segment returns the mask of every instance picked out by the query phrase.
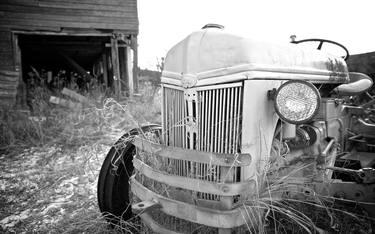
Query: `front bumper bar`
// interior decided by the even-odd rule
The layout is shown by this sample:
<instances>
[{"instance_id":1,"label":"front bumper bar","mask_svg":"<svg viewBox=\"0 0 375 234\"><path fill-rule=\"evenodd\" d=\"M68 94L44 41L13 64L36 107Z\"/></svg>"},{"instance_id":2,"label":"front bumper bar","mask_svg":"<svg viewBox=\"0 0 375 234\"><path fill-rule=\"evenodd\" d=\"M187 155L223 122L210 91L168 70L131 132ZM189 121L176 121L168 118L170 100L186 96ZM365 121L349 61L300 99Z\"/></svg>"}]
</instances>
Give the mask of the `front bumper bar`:
<instances>
[{"instance_id":1,"label":"front bumper bar","mask_svg":"<svg viewBox=\"0 0 375 234\"><path fill-rule=\"evenodd\" d=\"M224 211L201 207L167 198L153 192L145 187L133 178L132 177L131 182L132 193L139 198L144 201L155 201L161 206L160 210L169 215L173 216L196 223L208 226L220 228L232 228L240 226L246 223L247 219L247 212L245 206L241 206L231 210Z\"/></svg>"},{"instance_id":2,"label":"front bumper bar","mask_svg":"<svg viewBox=\"0 0 375 234\"><path fill-rule=\"evenodd\" d=\"M225 179L218 181L213 181L182 175L171 174L166 171L154 167L148 164L144 160L149 159L165 161L172 160L183 160L187 162L205 164L214 167L218 166L222 168L222 173L229 174L234 167L245 167L251 165L251 156L248 154L223 154L200 151L167 146L153 142L140 137L135 137L133 143L137 149L137 156L133 159L133 163L136 173L141 175L156 182L162 183L175 188L198 193L212 194L221 198L219 203L227 201L239 196L245 197L255 191L256 185L254 180L236 182L232 181L230 182ZM240 204L229 206L225 206L228 208L208 207L194 203L189 203L163 196L143 185L141 181L137 181L136 177L131 177L131 189L134 195L139 198L141 202L133 205L133 211L140 214L145 223L155 231L161 230L165 231L162 226L153 221L149 212L152 209L160 209L160 211L168 215L191 222L211 227L223 229L228 229L238 227L243 225L247 222L248 212L246 207Z\"/></svg>"}]
</instances>

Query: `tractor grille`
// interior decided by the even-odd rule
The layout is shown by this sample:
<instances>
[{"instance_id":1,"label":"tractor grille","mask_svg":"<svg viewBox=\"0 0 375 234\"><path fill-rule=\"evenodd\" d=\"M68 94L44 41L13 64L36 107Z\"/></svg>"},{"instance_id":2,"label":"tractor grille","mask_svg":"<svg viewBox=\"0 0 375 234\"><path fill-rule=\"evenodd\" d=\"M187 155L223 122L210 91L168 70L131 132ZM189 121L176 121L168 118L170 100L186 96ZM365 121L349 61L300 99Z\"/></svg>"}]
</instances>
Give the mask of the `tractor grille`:
<instances>
[{"instance_id":1,"label":"tractor grille","mask_svg":"<svg viewBox=\"0 0 375 234\"><path fill-rule=\"evenodd\" d=\"M233 154L238 152L240 147L242 98L242 83L235 83L235 84L212 86L190 90L184 90L179 88L168 86L164 86L163 93L163 122L164 138L167 145L177 147L217 153L226 153ZM241 167L232 167L230 173L222 167L203 163L192 162L184 160L171 159L166 162L175 169L171 174L204 180L214 182L239 182L241 175ZM197 199L214 200L220 200L219 196L211 194L201 193L197 192Z\"/></svg>"},{"instance_id":2,"label":"tractor grille","mask_svg":"<svg viewBox=\"0 0 375 234\"><path fill-rule=\"evenodd\" d=\"M239 150L240 134L240 127L241 123L240 115L242 100L242 86L235 86L237 87L232 87L198 91L198 113L197 117L198 123L198 140L197 149L203 151L219 153L235 153Z\"/></svg>"},{"instance_id":3,"label":"tractor grille","mask_svg":"<svg viewBox=\"0 0 375 234\"><path fill-rule=\"evenodd\" d=\"M163 104L163 124L165 136L165 141L168 146L182 147L188 149L195 149L208 152L223 153L235 153L239 150L240 140L242 97L242 83L236 83L236 84L213 86L203 89L189 90L185 91L181 89L168 86L163 87L164 95Z\"/></svg>"},{"instance_id":4,"label":"tractor grille","mask_svg":"<svg viewBox=\"0 0 375 234\"><path fill-rule=\"evenodd\" d=\"M171 146L208 152L234 154L240 150L241 131L242 92L243 93L242 83L234 83L236 84L220 85L185 90L181 88L167 85L163 86L163 109L162 107L164 141L167 146ZM220 183L225 182L241 182L241 167L227 167L190 161L181 159L163 158L156 156L152 156L153 160L142 160L153 168L164 172L173 175ZM218 195L193 191L186 191L192 198L200 200L217 201L221 201L222 197ZM238 197L231 197L232 202L238 201ZM157 192L154 188L153 191Z\"/></svg>"},{"instance_id":5,"label":"tractor grille","mask_svg":"<svg viewBox=\"0 0 375 234\"><path fill-rule=\"evenodd\" d=\"M168 146L214 153L231 154L240 153L241 131L242 123L241 114L243 102L243 90L242 83L232 83L234 84L219 85L188 89L163 84L162 122L163 128L163 143ZM170 175L179 176L218 183L226 183L241 182L241 166L221 166L213 164L166 157L155 154L144 153L140 151L136 157L154 169ZM242 195L226 196L178 188L157 181L142 174L136 172L135 179L148 189L164 197L199 206L222 210L232 209L242 199ZM203 230L208 233L217 233L218 229L207 227L166 215L163 211L157 210L152 214L152 218L164 227L177 231L186 231ZM242 227L235 229L241 234Z\"/></svg>"}]
</instances>

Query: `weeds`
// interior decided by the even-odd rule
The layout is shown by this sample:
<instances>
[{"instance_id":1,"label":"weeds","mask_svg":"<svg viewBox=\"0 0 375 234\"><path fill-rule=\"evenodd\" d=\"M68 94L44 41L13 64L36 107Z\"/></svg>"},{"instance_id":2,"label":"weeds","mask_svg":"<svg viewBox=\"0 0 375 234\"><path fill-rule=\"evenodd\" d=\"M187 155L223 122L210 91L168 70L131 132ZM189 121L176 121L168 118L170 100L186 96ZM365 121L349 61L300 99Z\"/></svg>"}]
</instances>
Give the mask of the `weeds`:
<instances>
[{"instance_id":1,"label":"weeds","mask_svg":"<svg viewBox=\"0 0 375 234\"><path fill-rule=\"evenodd\" d=\"M96 189L98 174L105 155L114 142L130 129L151 122L160 122L159 114L160 108L153 103L141 98L118 101L108 98L104 94L92 93L86 94L95 105L81 109L69 109L52 104L48 102L51 92L48 88L36 87L31 102L32 107L30 113L5 109L0 111L0 176L0 232L72 233L125 233L139 228L138 222L120 222L118 227L113 230L108 228L108 224L105 220L97 207Z\"/></svg>"},{"instance_id":2,"label":"weeds","mask_svg":"<svg viewBox=\"0 0 375 234\"><path fill-rule=\"evenodd\" d=\"M2 170L0 177L0 208L0 231L18 232L29 231L41 233L111 233L116 232L121 233L134 232L144 228L137 217L127 222L120 220L113 230L109 230L107 223L98 210L96 199L96 188L98 173L104 156L115 141L128 130L148 122L159 123L160 108L148 97L141 97L136 100L116 101L112 99L106 99L104 95L94 93L90 94L95 105L87 108L72 110L50 104L47 100L51 94L49 90L37 88L34 98L32 116L22 112L5 110L1 111L0 126L0 153L2 153L0 163ZM252 233L322 233L324 229L339 232L346 229L350 230L349 224L363 223L353 228L352 232L372 230L365 218L366 214L362 210L348 211L345 205L335 203L332 198L320 197L312 189L310 199L300 199L304 194L299 197L284 196L286 190L299 190L297 185L285 183L297 170L275 181L271 181L265 176L259 179L256 195L242 204L243 208L243 218L247 221L245 230ZM206 176L216 174L209 166ZM160 162L153 161L148 163L161 168ZM157 188L168 194L170 187Z\"/></svg>"}]
</instances>

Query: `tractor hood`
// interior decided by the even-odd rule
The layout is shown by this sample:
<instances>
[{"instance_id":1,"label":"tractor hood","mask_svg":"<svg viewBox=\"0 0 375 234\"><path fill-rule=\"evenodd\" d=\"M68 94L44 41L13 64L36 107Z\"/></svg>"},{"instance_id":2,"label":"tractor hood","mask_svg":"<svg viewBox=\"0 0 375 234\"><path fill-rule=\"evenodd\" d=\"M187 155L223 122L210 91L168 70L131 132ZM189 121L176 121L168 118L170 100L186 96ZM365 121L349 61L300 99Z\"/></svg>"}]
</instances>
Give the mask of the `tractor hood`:
<instances>
[{"instance_id":1,"label":"tractor hood","mask_svg":"<svg viewBox=\"0 0 375 234\"><path fill-rule=\"evenodd\" d=\"M307 50L296 44L287 43L280 45L259 41L230 34L221 29L213 28L206 28L191 34L172 48L167 54L162 75L162 83L182 86L186 88L190 87L238 81L248 79L269 79L286 80L293 79L308 80L315 83L348 83L348 67L343 59L317 50Z\"/></svg>"}]
</instances>

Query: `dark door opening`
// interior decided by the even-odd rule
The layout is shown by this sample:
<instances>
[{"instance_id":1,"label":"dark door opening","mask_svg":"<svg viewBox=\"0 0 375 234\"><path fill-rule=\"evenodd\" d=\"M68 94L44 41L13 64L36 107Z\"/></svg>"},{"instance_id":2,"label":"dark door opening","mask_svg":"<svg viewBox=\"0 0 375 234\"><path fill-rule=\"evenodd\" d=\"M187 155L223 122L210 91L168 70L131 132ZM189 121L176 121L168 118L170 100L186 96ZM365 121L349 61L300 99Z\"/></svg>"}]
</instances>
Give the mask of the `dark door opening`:
<instances>
[{"instance_id":1,"label":"dark door opening","mask_svg":"<svg viewBox=\"0 0 375 234\"><path fill-rule=\"evenodd\" d=\"M98 71L98 66L102 60L104 54L109 56L109 49L105 48L105 44L110 42L110 37L78 36L30 35L24 35L20 34L18 38L21 51L22 69L22 74L23 80L28 86L35 85L35 82L40 82L52 89L60 89L64 87L69 87L76 86L80 89L87 89L87 83L96 83L101 86L104 83L102 78L103 74L103 63Z\"/></svg>"}]
</instances>

